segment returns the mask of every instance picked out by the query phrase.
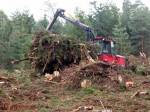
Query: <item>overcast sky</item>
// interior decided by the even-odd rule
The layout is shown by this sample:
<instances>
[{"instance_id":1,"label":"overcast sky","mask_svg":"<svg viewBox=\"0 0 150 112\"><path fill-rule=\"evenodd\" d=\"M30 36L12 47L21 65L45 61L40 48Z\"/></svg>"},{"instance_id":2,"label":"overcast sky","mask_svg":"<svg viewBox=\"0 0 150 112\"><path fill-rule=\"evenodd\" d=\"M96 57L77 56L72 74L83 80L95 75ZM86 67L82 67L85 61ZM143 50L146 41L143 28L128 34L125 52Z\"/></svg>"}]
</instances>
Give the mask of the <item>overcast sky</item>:
<instances>
[{"instance_id":1,"label":"overcast sky","mask_svg":"<svg viewBox=\"0 0 150 112\"><path fill-rule=\"evenodd\" d=\"M35 19L37 20L43 17L44 14L47 8L46 3L46 1L48 1L53 4L55 8L63 8L70 14L72 14L75 8L78 7L83 10L86 11L88 10L90 6L89 3L90 1L94 1L92 0L0 0L0 10L4 10L3 11L10 16L14 11L19 10L19 11L28 10L30 11L30 13L34 14ZM123 0L110 0L108 1L113 1L117 6L121 8ZM150 0L140 0L149 7L150 7ZM109 0L95 0L101 2L107 1ZM130 1L134 1L136 0L132 0Z\"/></svg>"}]
</instances>

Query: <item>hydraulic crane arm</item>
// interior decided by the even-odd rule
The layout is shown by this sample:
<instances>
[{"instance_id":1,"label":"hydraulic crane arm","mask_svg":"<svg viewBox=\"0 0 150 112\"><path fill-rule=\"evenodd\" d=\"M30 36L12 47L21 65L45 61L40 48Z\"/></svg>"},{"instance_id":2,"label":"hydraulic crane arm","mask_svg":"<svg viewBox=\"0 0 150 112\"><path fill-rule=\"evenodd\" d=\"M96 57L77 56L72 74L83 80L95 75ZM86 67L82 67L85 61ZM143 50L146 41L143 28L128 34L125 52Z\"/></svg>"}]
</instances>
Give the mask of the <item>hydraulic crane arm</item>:
<instances>
[{"instance_id":1,"label":"hydraulic crane arm","mask_svg":"<svg viewBox=\"0 0 150 112\"><path fill-rule=\"evenodd\" d=\"M69 18L64 15L65 10L61 9L57 9L56 14L55 12L54 17L51 23L48 25L47 29L49 32L52 28L54 24L58 17L60 17L73 24L74 25L79 27L80 28L85 32L87 41L92 40L96 39L95 38L92 28L91 28L88 26L84 24L79 21L73 20Z\"/></svg>"},{"instance_id":2,"label":"hydraulic crane arm","mask_svg":"<svg viewBox=\"0 0 150 112\"><path fill-rule=\"evenodd\" d=\"M55 12L54 17L51 23L49 23L46 29L46 30L50 31L52 28L58 17L59 16L63 14L64 14L65 10L61 9L57 9L56 14Z\"/></svg>"}]
</instances>

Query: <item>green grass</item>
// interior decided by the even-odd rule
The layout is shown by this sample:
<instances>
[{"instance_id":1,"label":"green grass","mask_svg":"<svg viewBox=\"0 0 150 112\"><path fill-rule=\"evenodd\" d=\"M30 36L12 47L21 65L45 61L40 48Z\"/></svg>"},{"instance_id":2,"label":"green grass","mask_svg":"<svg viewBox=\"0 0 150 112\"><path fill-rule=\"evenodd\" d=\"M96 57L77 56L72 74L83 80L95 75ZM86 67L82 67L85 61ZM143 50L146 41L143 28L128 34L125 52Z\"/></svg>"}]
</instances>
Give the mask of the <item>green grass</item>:
<instances>
[{"instance_id":1,"label":"green grass","mask_svg":"<svg viewBox=\"0 0 150 112\"><path fill-rule=\"evenodd\" d=\"M96 89L92 87L88 87L90 88L84 88L80 90L81 93L85 95L87 95L92 94L96 92Z\"/></svg>"}]
</instances>

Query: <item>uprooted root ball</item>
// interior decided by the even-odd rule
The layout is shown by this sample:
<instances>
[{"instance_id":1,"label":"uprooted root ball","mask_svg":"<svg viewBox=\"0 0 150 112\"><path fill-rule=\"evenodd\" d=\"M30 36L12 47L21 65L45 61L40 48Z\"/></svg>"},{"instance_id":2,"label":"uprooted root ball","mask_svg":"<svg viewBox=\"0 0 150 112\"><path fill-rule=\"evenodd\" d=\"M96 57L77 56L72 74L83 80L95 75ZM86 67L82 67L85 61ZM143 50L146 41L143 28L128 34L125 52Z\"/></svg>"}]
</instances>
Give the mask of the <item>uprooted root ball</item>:
<instances>
[{"instance_id":1,"label":"uprooted root ball","mask_svg":"<svg viewBox=\"0 0 150 112\"><path fill-rule=\"evenodd\" d=\"M33 39L31 48L29 53L29 57L32 67L33 68L34 68L36 72L45 73L51 73L56 70L59 70L65 67L65 66L69 66L69 65L74 63L78 65L81 60L86 60L88 56L88 55L92 54L93 55L91 56L96 58L96 53L94 52L89 52L89 49L93 49L93 46L88 44L88 45L79 42L79 41L72 38L60 36L61 35L52 34L48 32L38 32Z\"/></svg>"}]
</instances>

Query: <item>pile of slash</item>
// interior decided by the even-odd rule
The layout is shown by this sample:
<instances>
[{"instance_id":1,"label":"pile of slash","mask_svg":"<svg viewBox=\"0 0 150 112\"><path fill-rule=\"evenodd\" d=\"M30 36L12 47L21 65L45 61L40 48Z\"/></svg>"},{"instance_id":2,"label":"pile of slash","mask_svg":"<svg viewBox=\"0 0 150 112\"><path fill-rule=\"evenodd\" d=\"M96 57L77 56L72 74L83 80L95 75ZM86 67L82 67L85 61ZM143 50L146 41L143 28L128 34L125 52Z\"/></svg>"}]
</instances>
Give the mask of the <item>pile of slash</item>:
<instances>
[{"instance_id":1,"label":"pile of slash","mask_svg":"<svg viewBox=\"0 0 150 112\"><path fill-rule=\"evenodd\" d=\"M71 65L72 64L79 64L81 60L86 60L92 56L92 58L96 58L96 52L93 50L95 49L94 46L84 43L79 43L81 42L72 38L66 37L61 36L56 34L52 34L48 32L38 32L34 37L33 39L31 48L29 53L29 57L32 67L36 72L45 73L52 73L53 71L57 71L61 70L67 66Z\"/></svg>"},{"instance_id":2,"label":"pile of slash","mask_svg":"<svg viewBox=\"0 0 150 112\"><path fill-rule=\"evenodd\" d=\"M120 72L120 68L113 66L107 65L101 62L97 62L97 48L94 44L84 43L74 39L74 38L65 37L47 32L38 32L34 37L33 39L31 48L29 54L29 58L33 69L37 72L42 74L46 74L46 78L51 82L55 83L55 81L56 81L62 84L70 85L70 87L74 88L78 88L82 86L84 87L89 86L94 83L98 85L106 86L107 87L109 85L111 89L113 84L115 88L118 83L125 83L124 79L125 75L121 73ZM127 79L126 81L130 80L129 78L125 78Z\"/></svg>"}]
</instances>

